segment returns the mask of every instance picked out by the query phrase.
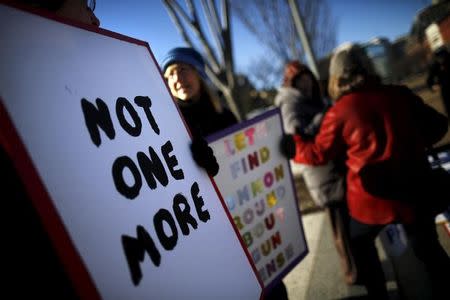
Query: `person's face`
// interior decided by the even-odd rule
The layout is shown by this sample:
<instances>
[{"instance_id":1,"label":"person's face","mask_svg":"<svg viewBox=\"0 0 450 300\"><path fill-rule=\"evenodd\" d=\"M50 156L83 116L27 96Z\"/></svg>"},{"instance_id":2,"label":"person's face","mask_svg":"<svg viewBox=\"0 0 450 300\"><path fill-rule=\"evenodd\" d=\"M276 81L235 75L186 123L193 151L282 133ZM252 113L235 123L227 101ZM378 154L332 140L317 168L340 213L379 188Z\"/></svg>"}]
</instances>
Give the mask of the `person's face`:
<instances>
[{"instance_id":1,"label":"person's face","mask_svg":"<svg viewBox=\"0 0 450 300\"><path fill-rule=\"evenodd\" d=\"M191 65L183 63L176 63L169 66L166 70L164 74L171 92L173 96L179 99L184 101L197 99L199 97L201 89L201 80L197 72Z\"/></svg>"},{"instance_id":2,"label":"person's face","mask_svg":"<svg viewBox=\"0 0 450 300\"><path fill-rule=\"evenodd\" d=\"M93 7L87 3L92 1L82 0L65 0L61 8L56 11L56 14L67 18L73 20L81 22L87 24L98 26L100 26L100 22L93 12L94 7Z\"/></svg>"},{"instance_id":3,"label":"person's face","mask_svg":"<svg viewBox=\"0 0 450 300\"><path fill-rule=\"evenodd\" d=\"M297 77L295 81L295 85L305 97L307 97L311 98L312 96L313 85L313 81L310 75L306 74L301 74L301 75Z\"/></svg>"}]
</instances>

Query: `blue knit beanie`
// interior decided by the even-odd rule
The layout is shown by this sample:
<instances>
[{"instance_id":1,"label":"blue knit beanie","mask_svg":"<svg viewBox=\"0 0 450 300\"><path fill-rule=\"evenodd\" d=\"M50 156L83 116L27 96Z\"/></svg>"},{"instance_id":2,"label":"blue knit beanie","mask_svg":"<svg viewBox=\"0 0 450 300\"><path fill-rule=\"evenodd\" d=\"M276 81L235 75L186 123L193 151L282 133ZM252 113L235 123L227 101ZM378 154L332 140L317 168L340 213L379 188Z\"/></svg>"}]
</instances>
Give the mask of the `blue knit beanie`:
<instances>
[{"instance_id":1,"label":"blue knit beanie","mask_svg":"<svg viewBox=\"0 0 450 300\"><path fill-rule=\"evenodd\" d=\"M207 79L205 71L205 65L204 61L202 57L195 49L187 47L178 47L170 50L163 59L161 65L162 70L163 74L169 66L175 63L185 63L190 65L194 67L203 79Z\"/></svg>"}]
</instances>

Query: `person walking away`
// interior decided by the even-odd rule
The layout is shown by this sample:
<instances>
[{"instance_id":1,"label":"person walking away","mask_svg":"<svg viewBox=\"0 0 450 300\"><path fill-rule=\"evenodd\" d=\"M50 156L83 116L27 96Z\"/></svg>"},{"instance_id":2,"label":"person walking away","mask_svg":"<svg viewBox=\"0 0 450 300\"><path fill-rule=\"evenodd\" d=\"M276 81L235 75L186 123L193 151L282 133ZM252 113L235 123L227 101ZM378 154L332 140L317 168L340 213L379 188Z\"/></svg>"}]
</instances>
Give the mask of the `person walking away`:
<instances>
[{"instance_id":1,"label":"person walking away","mask_svg":"<svg viewBox=\"0 0 450 300\"><path fill-rule=\"evenodd\" d=\"M332 56L330 68L329 94L337 102L326 112L318 134L313 141L306 141L300 135L286 136L281 140L282 150L294 140L295 146L294 162L316 165L320 165L338 157L344 157L347 168L347 200L350 217L350 233L354 256L360 271L359 275L368 292L370 299L388 299L383 270L374 242L377 235L387 224L402 223L415 254L425 265L433 286L434 299L446 299L448 287L447 277L443 275L450 269L450 259L438 241L434 218L437 211L434 206L434 199L426 199L427 192L433 191L433 182L426 180L431 171L426 155L426 148L440 140L447 131L447 119L426 104L406 87L382 85L375 73L369 59L361 47L354 45L336 51ZM431 197L439 197L433 193Z\"/></svg>"},{"instance_id":2,"label":"person walking away","mask_svg":"<svg viewBox=\"0 0 450 300\"><path fill-rule=\"evenodd\" d=\"M427 79L427 86L433 91L433 86L439 84L441 96L447 116L450 117L450 53L444 46L439 48L435 51L434 56L433 62L430 67Z\"/></svg>"}]
</instances>

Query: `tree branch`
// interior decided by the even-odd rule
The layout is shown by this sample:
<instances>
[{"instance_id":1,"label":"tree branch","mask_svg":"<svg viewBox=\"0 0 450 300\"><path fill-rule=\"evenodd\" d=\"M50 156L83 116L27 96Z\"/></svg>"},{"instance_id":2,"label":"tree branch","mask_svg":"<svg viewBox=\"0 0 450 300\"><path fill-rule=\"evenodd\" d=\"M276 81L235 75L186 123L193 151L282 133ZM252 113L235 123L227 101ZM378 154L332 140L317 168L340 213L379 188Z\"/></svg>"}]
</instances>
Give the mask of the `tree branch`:
<instances>
[{"instance_id":1,"label":"tree branch","mask_svg":"<svg viewBox=\"0 0 450 300\"><path fill-rule=\"evenodd\" d=\"M166 4L167 5L171 7L175 14L176 12L186 23L191 24L193 23L193 20L187 15L183 9L179 4L177 1L169 0L163 0Z\"/></svg>"},{"instance_id":2,"label":"tree branch","mask_svg":"<svg viewBox=\"0 0 450 300\"><path fill-rule=\"evenodd\" d=\"M214 0L208 0L208 4L209 10L211 17L213 20L213 24L215 29L219 36L221 35L221 33L222 23L221 23L217 13L218 10Z\"/></svg>"},{"instance_id":3,"label":"tree branch","mask_svg":"<svg viewBox=\"0 0 450 300\"><path fill-rule=\"evenodd\" d=\"M235 80L232 49L230 15L228 0L221 0L222 15L223 19L221 24L218 15L218 11L214 0L201 0L202 8L206 19L206 23L215 42L217 52L215 53L205 33L199 18L197 8L194 4L193 0L186 0L186 10L175 0L163 0L169 14L186 43L191 47L195 48L190 38L193 33L200 46L205 51L200 51L205 60L206 64L205 68L207 75L211 81L222 93L227 102L229 107L240 121L241 119L241 114L235 101L237 93L237 88L235 85ZM187 29L190 29L189 36ZM220 56L220 60L216 59Z\"/></svg>"},{"instance_id":4,"label":"tree branch","mask_svg":"<svg viewBox=\"0 0 450 300\"><path fill-rule=\"evenodd\" d=\"M233 10L241 21L270 51L280 62L295 58L304 60L304 51L293 22L288 1L272 0L231 0ZM336 37L335 22L330 13L329 5L323 0L296 0L300 8L305 25L305 29L311 40L311 46L314 50L317 57L323 56L333 49L336 43ZM328 19L328 23L324 22Z\"/></svg>"},{"instance_id":5,"label":"tree branch","mask_svg":"<svg viewBox=\"0 0 450 300\"><path fill-rule=\"evenodd\" d=\"M200 25L199 19L197 14L193 3L192 0L187 0L188 6L191 11L192 9L193 15L193 23L190 24L192 30L197 37L203 48L207 59L210 64L211 68L217 73L220 72L220 65L218 60L214 54L210 45Z\"/></svg>"},{"instance_id":6,"label":"tree branch","mask_svg":"<svg viewBox=\"0 0 450 300\"><path fill-rule=\"evenodd\" d=\"M222 0L222 8L223 28L222 35L224 42L225 54L224 52L226 69L227 73L232 74L234 73L234 66L232 49L231 44L231 28L230 24L229 5L227 0ZM232 83L234 80L234 78L228 78L229 83Z\"/></svg>"},{"instance_id":7,"label":"tree branch","mask_svg":"<svg viewBox=\"0 0 450 300\"><path fill-rule=\"evenodd\" d=\"M213 12L212 12L215 8L216 7L211 8L206 0L202 0L202 7L207 20L207 22L211 35L213 38L216 44L220 57L220 61L224 63L224 59L223 54L225 47L224 49L223 41L221 38L221 34L220 30L217 26L215 19L214 21Z\"/></svg>"},{"instance_id":8,"label":"tree branch","mask_svg":"<svg viewBox=\"0 0 450 300\"><path fill-rule=\"evenodd\" d=\"M163 0L163 4L165 5L169 15L183 39L186 43L188 45L193 48L193 44L191 40L187 34L185 28L182 26L181 21L179 17L174 10L172 6L168 3L171 0Z\"/></svg>"}]
</instances>

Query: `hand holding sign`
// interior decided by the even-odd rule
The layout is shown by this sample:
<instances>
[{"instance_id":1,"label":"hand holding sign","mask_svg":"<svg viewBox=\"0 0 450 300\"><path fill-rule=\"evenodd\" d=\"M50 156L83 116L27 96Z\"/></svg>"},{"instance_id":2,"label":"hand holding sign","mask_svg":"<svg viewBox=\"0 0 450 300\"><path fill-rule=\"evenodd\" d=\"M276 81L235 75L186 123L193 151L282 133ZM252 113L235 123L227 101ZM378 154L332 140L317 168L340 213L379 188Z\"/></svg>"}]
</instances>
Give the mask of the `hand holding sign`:
<instances>
[{"instance_id":1,"label":"hand holding sign","mask_svg":"<svg viewBox=\"0 0 450 300\"><path fill-rule=\"evenodd\" d=\"M205 139L198 136L194 136L191 145L191 149L193 156L194 161L201 167L207 171L208 175L213 176L217 175L219 170L219 166L212 150L208 145Z\"/></svg>"},{"instance_id":2,"label":"hand holding sign","mask_svg":"<svg viewBox=\"0 0 450 300\"><path fill-rule=\"evenodd\" d=\"M294 135L288 134L284 134L281 139L280 142L280 148L281 152L287 159L291 159L295 157L296 148L295 143L293 136Z\"/></svg>"}]
</instances>

